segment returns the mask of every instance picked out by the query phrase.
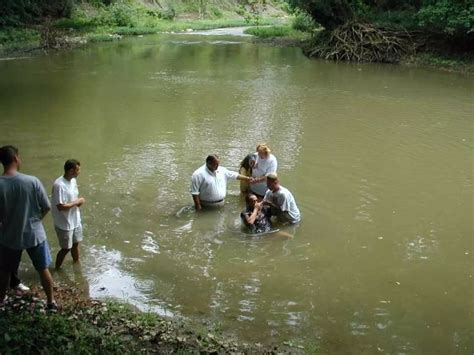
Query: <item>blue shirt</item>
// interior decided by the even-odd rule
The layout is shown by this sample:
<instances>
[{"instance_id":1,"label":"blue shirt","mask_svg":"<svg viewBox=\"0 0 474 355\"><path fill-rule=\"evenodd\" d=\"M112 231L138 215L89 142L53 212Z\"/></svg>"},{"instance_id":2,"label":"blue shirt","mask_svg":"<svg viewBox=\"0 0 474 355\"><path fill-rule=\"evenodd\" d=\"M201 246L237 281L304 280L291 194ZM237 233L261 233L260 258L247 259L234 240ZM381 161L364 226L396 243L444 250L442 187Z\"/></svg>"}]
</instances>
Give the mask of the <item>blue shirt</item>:
<instances>
[{"instance_id":1,"label":"blue shirt","mask_svg":"<svg viewBox=\"0 0 474 355\"><path fill-rule=\"evenodd\" d=\"M39 179L33 176L18 173L13 176L0 176L0 244L11 249L22 250L34 247L46 240L46 234L41 219L44 211L50 210L50 202L43 186Z\"/></svg>"}]
</instances>

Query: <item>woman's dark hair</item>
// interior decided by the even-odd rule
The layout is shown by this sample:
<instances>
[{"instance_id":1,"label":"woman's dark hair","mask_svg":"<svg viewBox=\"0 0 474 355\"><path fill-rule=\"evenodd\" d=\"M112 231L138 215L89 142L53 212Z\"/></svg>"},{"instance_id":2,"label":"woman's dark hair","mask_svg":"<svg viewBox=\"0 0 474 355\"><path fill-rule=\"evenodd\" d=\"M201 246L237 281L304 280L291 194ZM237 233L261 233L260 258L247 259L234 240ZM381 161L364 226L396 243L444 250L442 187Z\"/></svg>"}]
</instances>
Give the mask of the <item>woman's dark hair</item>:
<instances>
[{"instance_id":1,"label":"woman's dark hair","mask_svg":"<svg viewBox=\"0 0 474 355\"><path fill-rule=\"evenodd\" d=\"M248 154L242 161L240 164L240 167L242 167L246 169L247 170L251 170L250 161L254 159L254 155L252 154Z\"/></svg>"},{"instance_id":2,"label":"woman's dark hair","mask_svg":"<svg viewBox=\"0 0 474 355\"><path fill-rule=\"evenodd\" d=\"M6 167L12 164L15 158L18 154L19 153L18 148L15 147L11 145L8 145L0 147L0 162L1 160L3 166Z\"/></svg>"}]
</instances>

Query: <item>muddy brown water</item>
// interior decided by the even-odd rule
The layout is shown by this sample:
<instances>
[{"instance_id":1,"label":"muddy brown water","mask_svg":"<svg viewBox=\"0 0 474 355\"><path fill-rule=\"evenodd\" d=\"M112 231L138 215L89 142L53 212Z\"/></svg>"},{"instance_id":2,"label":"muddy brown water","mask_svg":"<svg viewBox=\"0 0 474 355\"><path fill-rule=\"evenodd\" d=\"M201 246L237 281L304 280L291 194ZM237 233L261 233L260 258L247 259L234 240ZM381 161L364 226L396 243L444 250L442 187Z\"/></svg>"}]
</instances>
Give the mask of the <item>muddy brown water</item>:
<instances>
[{"instance_id":1,"label":"muddy brown water","mask_svg":"<svg viewBox=\"0 0 474 355\"><path fill-rule=\"evenodd\" d=\"M239 336L244 341L268 344L289 341L323 353L471 353L474 348L473 311L473 77L430 70L387 65L363 65L307 60L298 49L255 44L247 38L190 34L146 36L28 58L0 61L0 142L18 144L23 157L23 172L39 176L49 191L66 158L75 157L83 162L78 188L87 201L82 210L85 229L81 272L73 268L69 257L58 280L80 281L93 297L118 297L152 312L202 321L211 328ZM227 202L223 210L197 215L190 209L189 177L209 153L220 154L222 165L237 170L240 160L260 142L268 142L278 160L281 183L292 191L304 217L299 227L282 229L295 237L291 240L247 237L242 231L239 216L243 203L237 183L229 182ZM59 250L50 215L45 221L53 254ZM38 282L26 255L21 273L26 282Z\"/></svg>"}]
</instances>

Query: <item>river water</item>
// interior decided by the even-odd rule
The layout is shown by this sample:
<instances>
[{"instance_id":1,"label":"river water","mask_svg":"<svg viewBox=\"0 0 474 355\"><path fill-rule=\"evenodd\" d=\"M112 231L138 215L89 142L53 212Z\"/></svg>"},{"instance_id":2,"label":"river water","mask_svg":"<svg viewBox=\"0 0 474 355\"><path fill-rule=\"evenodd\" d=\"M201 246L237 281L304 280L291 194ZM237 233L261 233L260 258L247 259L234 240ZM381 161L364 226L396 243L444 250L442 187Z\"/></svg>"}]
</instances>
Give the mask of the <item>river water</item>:
<instances>
[{"instance_id":1,"label":"river water","mask_svg":"<svg viewBox=\"0 0 474 355\"><path fill-rule=\"evenodd\" d=\"M79 281L92 297L119 297L147 311L194 320L245 341L269 344L290 341L324 353L470 353L474 350L473 231L473 77L430 70L387 65L361 65L308 60L299 49L256 44L247 38L188 35L147 36L33 57L0 61L0 143L18 145L23 158L23 172L39 176L49 192L66 159L74 157L83 163L78 188L87 201L82 209L85 237L82 247L82 269L74 269L68 256L62 273L54 275L58 280ZM244 207L238 184L230 181L224 210L194 214L189 189L191 173L202 165L207 154L218 153L222 165L237 171L240 160L260 142L267 142L278 159L281 183L293 192L303 217L301 225L283 230L294 235L294 239L252 238L242 233L239 211ZM26 255L21 274L28 284L38 280ZM50 216L45 221L53 254L59 251Z\"/></svg>"}]
</instances>

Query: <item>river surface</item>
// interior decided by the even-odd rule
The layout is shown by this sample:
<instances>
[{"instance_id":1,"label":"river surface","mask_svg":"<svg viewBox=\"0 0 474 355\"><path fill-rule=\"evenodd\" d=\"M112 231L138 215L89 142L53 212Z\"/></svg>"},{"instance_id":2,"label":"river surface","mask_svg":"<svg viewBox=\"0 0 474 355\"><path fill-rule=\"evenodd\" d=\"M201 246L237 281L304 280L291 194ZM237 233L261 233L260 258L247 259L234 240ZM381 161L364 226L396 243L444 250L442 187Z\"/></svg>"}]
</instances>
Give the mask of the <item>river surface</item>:
<instances>
[{"instance_id":1,"label":"river surface","mask_svg":"<svg viewBox=\"0 0 474 355\"><path fill-rule=\"evenodd\" d=\"M271 344L287 341L326 353L470 354L474 351L473 230L473 77L430 70L388 65L361 65L308 60L299 49L256 44L247 38L190 34L147 36L15 60L0 61L0 143L18 145L23 158L23 172L38 176L50 192L53 180L61 174L64 161L72 157L81 160L82 172L78 179L80 192L88 200L81 210L86 234L82 247L82 269L74 269L69 255L62 273L54 275L60 281L78 281L92 297L118 297L141 308L169 316L188 318L245 341ZM304 219L298 227L281 229L295 236L290 240L268 237L252 238L243 233L238 213L244 206L238 183L229 182L226 204L223 210L194 214L189 190L190 176L211 152L220 155L222 166L237 170L241 159L261 142L267 142L278 160L281 183L293 192ZM27 283L38 282L27 256L23 256L22 277ZM53 255L59 250L50 215L45 220Z\"/></svg>"}]
</instances>

